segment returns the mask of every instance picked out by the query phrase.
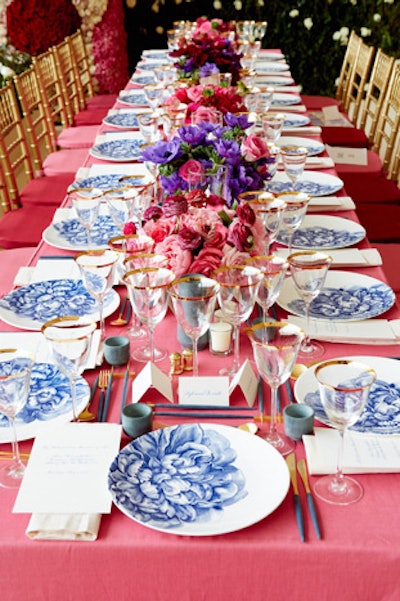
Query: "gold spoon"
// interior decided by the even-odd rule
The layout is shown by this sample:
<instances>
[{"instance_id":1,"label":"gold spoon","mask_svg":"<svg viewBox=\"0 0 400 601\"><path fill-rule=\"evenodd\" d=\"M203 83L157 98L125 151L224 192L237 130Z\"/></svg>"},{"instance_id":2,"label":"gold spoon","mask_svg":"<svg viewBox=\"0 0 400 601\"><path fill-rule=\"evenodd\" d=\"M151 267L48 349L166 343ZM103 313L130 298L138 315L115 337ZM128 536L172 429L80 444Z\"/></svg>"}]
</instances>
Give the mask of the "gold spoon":
<instances>
[{"instance_id":1,"label":"gold spoon","mask_svg":"<svg viewBox=\"0 0 400 601\"><path fill-rule=\"evenodd\" d=\"M306 371L312 366L315 365L321 361L315 361L308 364L296 363L293 368L290 377L293 379L297 379Z\"/></svg>"}]
</instances>

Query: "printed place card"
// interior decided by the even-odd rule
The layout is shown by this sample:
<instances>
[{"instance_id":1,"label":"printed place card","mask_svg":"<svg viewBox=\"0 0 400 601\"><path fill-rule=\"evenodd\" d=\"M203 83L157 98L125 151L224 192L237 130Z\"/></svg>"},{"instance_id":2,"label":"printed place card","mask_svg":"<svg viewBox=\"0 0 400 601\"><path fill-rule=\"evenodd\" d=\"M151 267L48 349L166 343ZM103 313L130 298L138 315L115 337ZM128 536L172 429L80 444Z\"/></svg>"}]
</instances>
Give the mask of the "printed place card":
<instances>
[{"instance_id":1,"label":"printed place card","mask_svg":"<svg viewBox=\"0 0 400 601\"><path fill-rule=\"evenodd\" d=\"M132 386L132 403L139 402L142 397L150 388L154 388L171 403L173 402L173 394L171 381L169 377L165 374L151 362L148 362L142 370L133 381Z\"/></svg>"},{"instance_id":2,"label":"printed place card","mask_svg":"<svg viewBox=\"0 0 400 601\"><path fill-rule=\"evenodd\" d=\"M345 164L365 166L368 164L367 148L335 147L326 145L326 149L330 157L338 164Z\"/></svg>"},{"instance_id":3,"label":"printed place card","mask_svg":"<svg viewBox=\"0 0 400 601\"><path fill-rule=\"evenodd\" d=\"M228 377L219 376L211 377L180 377L178 381L178 401L180 405L218 406L225 407L229 405L229 381Z\"/></svg>"},{"instance_id":4,"label":"printed place card","mask_svg":"<svg viewBox=\"0 0 400 601\"><path fill-rule=\"evenodd\" d=\"M257 394L258 382L257 377L256 377L248 359L246 359L237 373L232 380L229 390L229 393L232 394L235 388L239 387L243 393L245 397L247 404L251 407L253 406Z\"/></svg>"}]
</instances>

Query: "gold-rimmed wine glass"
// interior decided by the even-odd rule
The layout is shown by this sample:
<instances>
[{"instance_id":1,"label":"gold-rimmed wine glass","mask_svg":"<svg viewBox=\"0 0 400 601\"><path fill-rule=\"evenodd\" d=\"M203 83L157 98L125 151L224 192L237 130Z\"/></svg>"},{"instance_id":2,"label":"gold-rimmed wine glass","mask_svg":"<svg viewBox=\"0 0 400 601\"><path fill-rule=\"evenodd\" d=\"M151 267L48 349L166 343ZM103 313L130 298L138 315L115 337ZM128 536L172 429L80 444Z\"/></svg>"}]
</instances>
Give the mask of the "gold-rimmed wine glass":
<instances>
[{"instance_id":1,"label":"gold-rimmed wine glass","mask_svg":"<svg viewBox=\"0 0 400 601\"><path fill-rule=\"evenodd\" d=\"M253 256L246 260L246 264L251 265L262 271L263 277L257 293L257 303L261 306L263 313L263 322L266 322L268 318L268 312L277 299L281 290L288 267L288 262L283 258L273 254L267 255Z\"/></svg>"},{"instance_id":2,"label":"gold-rimmed wine glass","mask_svg":"<svg viewBox=\"0 0 400 601\"><path fill-rule=\"evenodd\" d=\"M319 498L329 503L337 505L349 505L361 499L363 495L363 489L360 483L356 480L343 474L343 458L345 433L348 428L357 422L366 405L371 387L375 382L377 375L373 369L364 363L348 359L350 360L333 360L322 363L315 368L315 376L318 382L321 402L331 425L339 431L340 437L336 473L319 478L314 486L314 491Z\"/></svg>"},{"instance_id":3,"label":"gold-rimmed wine glass","mask_svg":"<svg viewBox=\"0 0 400 601\"><path fill-rule=\"evenodd\" d=\"M103 196L106 202L108 210L113 222L120 230L122 234L126 223L130 222L134 216L136 199L138 193L134 187L123 187L121 188L116 188L103 191Z\"/></svg>"},{"instance_id":4,"label":"gold-rimmed wine glass","mask_svg":"<svg viewBox=\"0 0 400 601\"><path fill-rule=\"evenodd\" d=\"M25 470L25 466L20 457L17 433L15 422L15 417L23 408L26 403L29 393L31 373L35 358L33 354L25 350L19 349L4 348L0 350L0 413L6 416L8 420L12 434L12 460L0 469L0 486L8 488L18 488L22 480Z\"/></svg>"},{"instance_id":5,"label":"gold-rimmed wine glass","mask_svg":"<svg viewBox=\"0 0 400 601\"><path fill-rule=\"evenodd\" d=\"M218 296L218 302L225 319L233 326L234 336L234 358L232 366L228 373L229 376L234 376L238 371L240 367L240 325L246 321L250 316L256 300L259 287L263 277L262 271L252 266L246 265L236 265L217 268L211 275L220 285Z\"/></svg>"},{"instance_id":6,"label":"gold-rimmed wine glass","mask_svg":"<svg viewBox=\"0 0 400 601\"><path fill-rule=\"evenodd\" d=\"M296 289L305 306L306 328L305 326L306 335L299 351L299 356L313 360L321 357L324 353L324 349L323 345L316 341L312 341L309 333L310 329L310 309L312 301L319 295L324 285L329 268L332 262L332 258L328 255L319 251L304 251L302 252L294 253L288 256L289 269Z\"/></svg>"},{"instance_id":7,"label":"gold-rimmed wine glass","mask_svg":"<svg viewBox=\"0 0 400 601\"><path fill-rule=\"evenodd\" d=\"M278 430L276 417L277 411L277 393L279 386L288 380L296 360L299 348L304 335L302 330L296 326L284 321L263 322L246 329L252 344L254 357L258 371L262 379L271 387L271 412L269 430L265 440L275 447L283 456L294 450L296 442Z\"/></svg>"},{"instance_id":8,"label":"gold-rimmed wine glass","mask_svg":"<svg viewBox=\"0 0 400 601\"><path fill-rule=\"evenodd\" d=\"M67 316L60 318L56 318L47 322L42 326L41 330L44 336L49 343L51 351L56 363L64 375L69 378L71 389L71 401L72 405L73 421L78 421L78 416L76 404L76 381L79 375L83 370L89 355L90 351L93 333L96 329L96 323L77 316Z\"/></svg>"},{"instance_id":9,"label":"gold-rimmed wine glass","mask_svg":"<svg viewBox=\"0 0 400 601\"><path fill-rule=\"evenodd\" d=\"M87 235L87 241L88 247L89 249L92 245L91 229L97 220L99 213L101 200L104 192L98 188L83 187L81 188L72 188L68 190L67 195L76 216L78 220L85 230Z\"/></svg>"},{"instance_id":10,"label":"gold-rimmed wine glass","mask_svg":"<svg viewBox=\"0 0 400 601\"><path fill-rule=\"evenodd\" d=\"M281 136L284 124L285 116L287 116L283 113L279 113L271 111L261 115L262 130L263 128L264 135L268 142L275 144Z\"/></svg>"},{"instance_id":11,"label":"gold-rimmed wine glass","mask_svg":"<svg viewBox=\"0 0 400 601\"><path fill-rule=\"evenodd\" d=\"M296 192L296 185L298 181L303 174L308 154L308 150L306 147L291 145L289 146L281 146L281 155L285 172L292 185L292 190Z\"/></svg>"},{"instance_id":12,"label":"gold-rimmed wine glass","mask_svg":"<svg viewBox=\"0 0 400 601\"><path fill-rule=\"evenodd\" d=\"M192 340L193 354L193 376L198 376L198 339L207 332L213 315L220 286L217 282L211 278L201 275L193 274L176 279L169 286L169 293L171 298L175 316L184 333Z\"/></svg>"},{"instance_id":13,"label":"gold-rimmed wine glass","mask_svg":"<svg viewBox=\"0 0 400 601\"><path fill-rule=\"evenodd\" d=\"M311 195L301 192L285 192L278 195L277 198L281 199L285 202L286 206L283 213L282 222L282 231L287 233L287 242L289 255L292 253L293 240L296 232L300 227L306 214L309 203L311 199Z\"/></svg>"},{"instance_id":14,"label":"gold-rimmed wine glass","mask_svg":"<svg viewBox=\"0 0 400 601\"><path fill-rule=\"evenodd\" d=\"M276 198L274 194L264 190L256 190L254 191L248 191L240 194L239 197L240 202L247 202L253 209L262 221L265 229L265 255L269 255L271 246L275 241L282 224L283 216L286 206L285 202L281 199Z\"/></svg>"}]
</instances>

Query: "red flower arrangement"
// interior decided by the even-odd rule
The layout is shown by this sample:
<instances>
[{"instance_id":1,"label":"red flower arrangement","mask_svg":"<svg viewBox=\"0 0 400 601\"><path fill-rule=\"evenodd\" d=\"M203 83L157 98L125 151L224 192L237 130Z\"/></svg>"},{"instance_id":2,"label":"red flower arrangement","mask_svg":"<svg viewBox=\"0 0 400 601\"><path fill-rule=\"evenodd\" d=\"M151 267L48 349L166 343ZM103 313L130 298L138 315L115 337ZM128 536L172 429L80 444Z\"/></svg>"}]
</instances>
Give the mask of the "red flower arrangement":
<instances>
[{"instance_id":1,"label":"red flower arrangement","mask_svg":"<svg viewBox=\"0 0 400 601\"><path fill-rule=\"evenodd\" d=\"M173 95L168 98L165 102L166 107L182 104L187 105L187 117L189 117L201 107L212 108L217 110L223 114L228 112L233 113L245 112L247 110L243 102L243 95L239 94L235 87L226 87L211 85L197 85L195 86L178 88Z\"/></svg>"}]
</instances>

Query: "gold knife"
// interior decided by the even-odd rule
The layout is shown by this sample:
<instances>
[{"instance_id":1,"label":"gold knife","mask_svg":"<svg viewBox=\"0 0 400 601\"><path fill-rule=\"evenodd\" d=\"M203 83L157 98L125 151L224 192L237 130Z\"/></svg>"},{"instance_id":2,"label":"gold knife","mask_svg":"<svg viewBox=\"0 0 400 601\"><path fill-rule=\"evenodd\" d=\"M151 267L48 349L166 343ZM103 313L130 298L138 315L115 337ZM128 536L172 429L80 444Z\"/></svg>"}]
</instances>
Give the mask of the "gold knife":
<instances>
[{"instance_id":1,"label":"gold knife","mask_svg":"<svg viewBox=\"0 0 400 601\"><path fill-rule=\"evenodd\" d=\"M297 468L299 472L303 482L305 488L308 506L309 510L312 520L315 531L318 539L321 539L321 534L318 521L316 510L310 488L309 484L308 477L305 460L304 457L297 462Z\"/></svg>"},{"instance_id":2,"label":"gold knife","mask_svg":"<svg viewBox=\"0 0 400 601\"><path fill-rule=\"evenodd\" d=\"M305 543L304 524L303 517L299 494L297 480L296 461L296 457L294 452L286 456L286 461L289 469L293 492L295 512L298 527L301 541Z\"/></svg>"}]
</instances>

